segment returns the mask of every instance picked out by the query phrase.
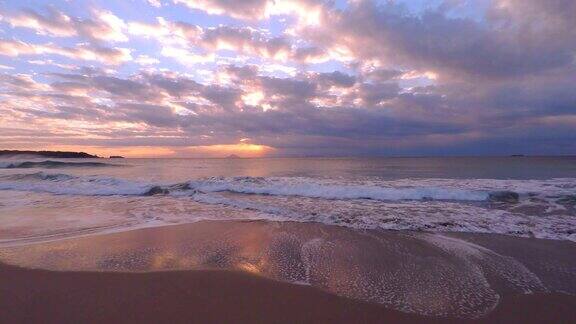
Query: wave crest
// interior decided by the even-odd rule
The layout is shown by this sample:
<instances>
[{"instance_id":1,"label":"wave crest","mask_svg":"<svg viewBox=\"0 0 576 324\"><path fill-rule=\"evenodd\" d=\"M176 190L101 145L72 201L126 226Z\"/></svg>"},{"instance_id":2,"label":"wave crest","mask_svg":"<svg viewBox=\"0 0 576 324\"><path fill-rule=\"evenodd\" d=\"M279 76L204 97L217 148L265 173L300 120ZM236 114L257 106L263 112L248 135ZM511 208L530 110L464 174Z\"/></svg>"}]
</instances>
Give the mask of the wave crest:
<instances>
[{"instance_id":1,"label":"wave crest","mask_svg":"<svg viewBox=\"0 0 576 324\"><path fill-rule=\"evenodd\" d=\"M318 180L297 178L265 178L238 177L234 178L211 178L204 180L189 181L189 187L202 192L217 192L226 191L247 194L290 196L330 199L366 199L386 201L405 200L448 200L471 201L485 201L490 197L490 193L486 191L432 186L428 187L399 187L370 184L341 184Z\"/></svg>"}]
</instances>

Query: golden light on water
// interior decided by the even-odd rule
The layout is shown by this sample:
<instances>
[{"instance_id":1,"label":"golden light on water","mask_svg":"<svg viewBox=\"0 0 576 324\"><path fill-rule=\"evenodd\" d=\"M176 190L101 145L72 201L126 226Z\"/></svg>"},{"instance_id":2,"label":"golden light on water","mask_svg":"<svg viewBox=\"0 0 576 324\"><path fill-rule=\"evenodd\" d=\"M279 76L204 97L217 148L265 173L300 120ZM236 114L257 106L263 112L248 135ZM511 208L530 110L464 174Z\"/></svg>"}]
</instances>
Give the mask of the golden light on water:
<instances>
[{"instance_id":1,"label":"golden light on water","mask_svg":"<svg viewBox=\"0 0 576 324\"><path fill-rule=\"evenodd\" d=\"M203 146L197 146L189 147L182 151L183 155L187 153L193 156L196 156L202 154L208 157L225 157L233 154L242 157L261 157L275 150L274 148L269 146L249 143L243 142L236 144L222 144Z\"/></svg>"},{"instance_id":2,"label":"golden light on water","mask_svg":"<svg viewBox=\"0 0 576 324\"><path fill-rule=\"evenodd\" d=\"M260 269L257 265L247 262L237 263L236 267L244 271L255 274L260 274Z\"/></svg>"}]
</instances>

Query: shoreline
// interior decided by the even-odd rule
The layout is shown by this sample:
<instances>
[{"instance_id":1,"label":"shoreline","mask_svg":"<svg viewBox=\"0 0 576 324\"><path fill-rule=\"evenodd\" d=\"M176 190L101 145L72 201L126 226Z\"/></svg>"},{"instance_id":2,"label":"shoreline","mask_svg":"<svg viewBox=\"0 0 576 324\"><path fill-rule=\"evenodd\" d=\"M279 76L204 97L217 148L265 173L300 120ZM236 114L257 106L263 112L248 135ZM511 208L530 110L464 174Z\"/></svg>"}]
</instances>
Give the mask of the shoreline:
<instances>
[{"instance_id":1,"label":"shoreline","mask_svg":"<svg viewBox=\"0 0 576 324\"><path fill-rule=\"evenodd\" d=\"M182 321L193 319L194 312L212 309L199 321L234 322L274 321L297 322L377 322L382 318L399 323L438 322L462 322L464 318L480 318L482 322L534 322L567 320L576 316L576 262L573 258L576 246L573 242L517 238L498 235L452 233L438 234L410 232L362 230L308 223L283 223L256 221L205 221L192 224L144 228L131 231L81 237L43 243L0 248L0 309L12 309L12 320L31 313L66 321L132 321L118 310L118 304L136 321L148 319ZM221 312L239 319L223 318ZM0 317L0 322L14 322ZM307 310L305 315L299 313L299 309Z\"/></svg>"},{"instance_id":2,"label":"shoreline","mask_svg":"<svg viewBox=\"0 0 576 324\"><path fill-rule=\"evenodd\" d=\"M338 224L328 224L318 221L309 221L281 220L277 221L264 219L203 219L194 221L179 223L173 223L151 224L130 222L115 224L82 228L74 231L60 233L58 232L37 235L23 236L15 236L3 239L0 239L0 250L7 248L14 248L32 245L49 244L68 240L83 239L108 235L112 235L133 232L145 231L175 227L185 227L205 223L258 223L311 224L315 226L324 226L340 228L353 231L373 231L394 234L434 234L465 238L476 238L484 242L483 238L490 238L515 239L538 242L560 242L563 244L576 244L576 240L518 236L510 234L483 232L451 231L431 231L400 229L374 228L356 228Z\"/></svg>"}]
</instances>

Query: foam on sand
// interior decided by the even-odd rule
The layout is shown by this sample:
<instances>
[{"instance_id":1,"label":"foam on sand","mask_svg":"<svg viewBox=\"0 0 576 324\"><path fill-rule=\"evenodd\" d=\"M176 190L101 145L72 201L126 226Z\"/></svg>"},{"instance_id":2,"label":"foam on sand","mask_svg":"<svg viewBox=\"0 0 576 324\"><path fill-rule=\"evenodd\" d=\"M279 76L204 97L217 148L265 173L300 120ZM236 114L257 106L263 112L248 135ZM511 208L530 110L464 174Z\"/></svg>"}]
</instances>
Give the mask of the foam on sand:
<instances>
[{"instance_id":1,"label":"foam on sand","mask_svg":"<svg viewBox=\"0 0 576 324\"><path fill-rule=\"evenodd\" d=\"M576 263L569 256L574 253L574 245L570 242L546 241L541 244L529 239L485 235L487 241L498 239L498 248L490 248L482 243L472 241L475 236L462 234L458 236L437 234L354 230L340 227L289 222L200 222L192 225L149 229L56 242L28 247L0 248L0 261L22 266L69 271L101 271L138 272L201 269L238 270L277 280L310 285L341 296L382 304L397 310L424 315L463 318L477 318L491 313L504 295L516 295L560 291L549 273L562 274L563 283L561 292L576 294ZM530 254L531 263L524 263L524 254ZM555 272L544 265L556 264ZM563 251L564 257L558 257L558 251Z\"/></svg>"}]
</instances>

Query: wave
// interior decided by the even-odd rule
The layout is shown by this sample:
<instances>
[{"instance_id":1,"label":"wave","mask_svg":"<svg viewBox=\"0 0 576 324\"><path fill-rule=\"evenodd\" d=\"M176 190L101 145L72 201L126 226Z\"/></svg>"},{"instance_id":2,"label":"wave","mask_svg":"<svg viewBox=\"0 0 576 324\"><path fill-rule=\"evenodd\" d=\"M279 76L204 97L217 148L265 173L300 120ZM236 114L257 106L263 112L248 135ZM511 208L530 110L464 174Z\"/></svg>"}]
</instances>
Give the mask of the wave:
<instances>
[{"instance_id":1,"label":"wave","mask_svg":"<svg viewBox=\"0 0 576 324\"><path fill-rule=\"evenodd\" d=\"M70 195L101 196L126 195L127 196L140 195L144 195L153 186L145 183L110 177L92 176L77 176L65 174L54 174L41 172L26 174L13 174L0 176L0 190L9 190L26 191Z\"/></svg>"},{"instance_id":2,"label":"wave","mask_svg":"<svg viewBox=\"0 0 576 324\"><path fill-rule=\"evenodd\" d=\"M490 198L490 193L485 191L437 187L386 187L368 184L362 185L325 183L306 180L299 178L262 178L241 177L237 178L211 178L206 180L190 181L188 184L190 188L203 192L218 192L225 191L238 193L267 195L294 196L329 199L368 199L385 201L404 200L449 200L472 201L484 201Z\"/></svg>"},{"instance_id":3,"label":"wave","mask_svg":"<svg viewBox=\"0 0 576 324\"><path fill-rule=\"evenodd\" d=\"M65 174L55 174L40 172L36 173L20 174L15 174L7 175L0 177L0 179L6 180L19 181L43 181L41 180L50 181L63 181L77 179L79 178L76 176Z\"/></svg>"},{"instance_id":4,"label":"wave","mask_svg":"<svg viewBox=\"0 0 576 324\"><path fill-rule=\"evenodd\" d=\"M115 178L91 176L87 177L80 177L63 174L52 174L41 172L36 173L8 175L0 178L9 181L0 181L0 189L5 189L40 191L62 194L97 195L133 195L150 196L162 194L172 194L176 195L200 193L212 193L225 191L234 193L281 196L295 196L328 199L367 199L384 201L407 200L447 200L470 201L485 201L491 198L491 193L487 191L469 190L455 188L425 187L400 188L371 185L356 185L317 183L313 180L305 181L301 179L281 178L253 178L249 177L229 178L211 178L175 184L156 184L144 183ZM64 185L55 186L41 181L60 182L68 182Z\"/></svg>"},{"instance_id":5,"label":"wave","mask_svg":"<svg viewBox=\"0 0 576 324\"><path fill-rule=\"evenodd\" d=\"M25 174L13 174L0 176L0 189L9 190L24 190L73 195L133 195L144 196L165 195L184 196L199 193L215 193L226 192L240 194L272 196L287 196L326 199L331 200L354 200L363 199L381 201L400 201L404 200L427 201L495 202L514 203L544 195L554 198L563 203L576 203L576 181L571 179L533 180L495 180L481 179L464 181L447 179L412 179L372 181L350 181L326 179L287 177L212 177L173 184L165 183L151 183L110 177L92 176L74 176L68 174L37 172ZM54 185L49 182L66 182L66 185Z\"/></svg>"},{"instance_id":6,"label":"wave","mask_svg":"<svg viewBox=\"0 0 576 324\"><path fill-rule=\"evenodd\" d=\"M45 161L34 161L12 162L8 162L0 163L0 168L7 169L17 169L40 168L57 168L80 167L107 167L118 166L120 165L98 162L67 162L47 160Z\"/></svg>"},{"instance_id":7,"label":"wave","mask_svg":"<svg viewBox=\"0 0 576 324\"><path fill-rule=\"evenodd\" d=\"M576 206L576 179L524 180L502 180L476 179L462 180L440 179L360 180L327 179L296 177L211 177L176 183L148 182L101 176L79 176L61 173L35 172L37 173L0 175L0 190L11 190L24 195L28 192L49 193L60 195L103 196L117 196L121 201L123 196L143 198L125 200L136 202L144 215L143 219L146 223L151 214L158 219L166 218L169 224L192 220L213 218L214 208L223 208L230 211L226 216L236 220L249 212L250 218L277 221L319 222L327 224L359 228L376 228L396 230L496 233L528 237L576 240L575 224ZM210 212L201 214L202 208L208 208ZM186 208L187 204L197 204L191 209Z\"/></svg>"}]
</instances>

